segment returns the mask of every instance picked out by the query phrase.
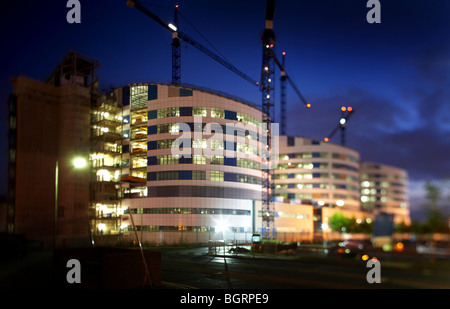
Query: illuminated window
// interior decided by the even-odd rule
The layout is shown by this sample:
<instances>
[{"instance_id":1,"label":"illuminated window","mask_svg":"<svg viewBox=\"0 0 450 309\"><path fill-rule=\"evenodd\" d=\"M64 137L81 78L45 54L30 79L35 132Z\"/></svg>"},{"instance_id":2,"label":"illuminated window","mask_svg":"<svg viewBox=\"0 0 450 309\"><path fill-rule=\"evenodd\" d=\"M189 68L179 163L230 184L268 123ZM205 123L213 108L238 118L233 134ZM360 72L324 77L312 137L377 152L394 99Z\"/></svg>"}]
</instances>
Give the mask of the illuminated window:
<instances>
[{"instance_id":1,"label":"illuminated window","mask_svg":"<svg viewBox=\"0 0 450 309\"><path fill-rule=\"evenodd\" d=\"M260 122L259 120L254 117L241 113L238 112L236 116L237 120L243 123L255 125L253 126L259 126Z\"/></svg>"},{"instance_id":2,"label":"illuminated window","mask_svg":"<svg viewBox=\"0 0 450 309\"><path fill-rule=\"evenodd\" d=\"M193 107L193 116L200 116L205 117L207 116L207 112L206 107Z\"/></svg>"},{"instance_id":3,"label":"illuminated window","mask_svg":"<svg viewBox=\"0 0 450 309\"><path fill-rule=\"evenodd\" d=\"M210 180L215 181L224 181L224 172L220 171L211 171L210 174Z\"/></svg>"},{"instance_id":4,"label":"illuminated window","mask_svg":"<svg viewBox=\"0 0 450 309\"><path fill-rule=\"evenodd\" d=\"M211 117L216 118L222 118L223 120L224 116L224 111L223 109L211 108Z\"/></svg>"},{"instance_id":5,"label":"illuminated window","mask_svg":"<svg viewBox=\"0 0 450 309\"><path fill-rule=\"evenodd\" d=\"M206 157L203 155L193 155L193 164L206 164Z\"/></svg>"},{"instance_id":6,"label":"illuminated window","mask_svg":"<svg viewBox=\"0 0 450 309\"><path fill-rule=\"evenodd\" d=\"M179 156L177 155L159 155L161 156L157 156L158 164L160 165L177 164L179 163Z\"/></svg>"},{"instance_id":7,"label":"illuminated window","mask_svg":"<svg viewBox=\"0 0 450 309\"><path fill-rule=\"evenodd\" d=\"M132 168L137 168L146 167L147 165L147 159L146 157L142 157L138 156L140 157L135 157L131 159L131 162Z\"/></svg>"},{"instance_id":8,"label":"illuminated window","mask_svg":"<svg viewBox=\"0 0 450 309\"><path fill-rule=\"evenodd\" d=\"M179 131L179 123L171 123L167 124L162 124L158 125L157 129L157 133L159 134L164 133L178 133Z\"/></svg>"},{"instance_id":9,"label":"illuminated window","mask_svg":"<svg viewBox=\"0 0 450 309\"><path fill-rule=\"evenodd\" d=\"M206 139L202 139L194 138L192 141L192 148L207 148L207 144Z\"/></svg>"},{"instance_id":10,"label":"illuminated window","mask_svg":"<svg viewBox=\"0 0 450 309\"><path fill-rule=\"evenodd\" d=\"M157 118L173 117L177 117L181 115L180 114L179 107L171 107L167 108L163 108L158 110L157 114Z\"/></svg>"},{"instance_id":11,"label":"illuminated window","mask_svg":"<svg viewBox=\"0 0 450 309\"><path fill-rule=\"evenodd\" d=\"M224 163L224 157L222 156L212 156L211 159L210 164L223 165Z\"/></svg>"},{"instance_id":12,"label":"illuminated window","mask_svg":"<svg viewBox=\"0 0 450 309\"><path fill-rule=\"evenodd\" d=\"M303 178L306 179L312 179L313 177L314 176L310 173L305 173L304 175L303 173Z\"/></svg>"},{"instance_id":13,"label":"illuminated window","mask_svg":"<svg viewBox=\"0 0 450 309\"><path fill-rule=\"evenodd\" d=\"M258 149L256 146L247 144L237 143L237 151L240 152L247 154L257 155L258 153Z\"/></svg>"},{"instance_id":14,"label":"illuminated window","mask_svg":"<svg viewBox=\"0 0 450 309\"><path fill-rule=\"evenodd\" d=\"M147 150L147 142L145 141L143 142L133 142L131 146L132 150L132 154L137 153L146 152Z\"/></svg>"},{"instance_id":15,"label":"illuminated window","mask_svg":"<svg viewBox=\"0 0 450 309\"><path fill-rule=\"evenodd\" d=\"M261 168L261 164L258 162L253 161L248 159L242 158L237 158L237 163L236 165L240 167L248 168L253 169L259 169Z\"/></svg>"},{"instance_id":16,"label":"illuminated window","mask_svg":"<svg viewBox=\"0 0 450 309\"><path fill-rule=\"evenodd\" d=\"M303 168L306 169L312 169L313 168L313 164L311 163L305 163L304 165L303 163Z\"/></svg>"},{"instance_id":17,"label":"illuminated window","mask_svg":"<svg viewBox=\"0 0 450 309\"><path fill-rule=\"evenodd\" d=\"M192 171L192 180L206 180L206 171Z\"/></svg>"},{"instance_id":18,"label":"illuminated window","mask_svg":"<svg viewBox=\"0 0 450 309\"><path fill-rule=\"evenodd\" d=\"M142 109L147 107L148 99L148 86L146 85L144 86L135 86L131 87L131 110L133 110Z\"/></svg>"},{"instance_id":19,"label":"illuminated window","mask_svg":"<svg viewBox=\"0 0 450 309\"><path fill-rule=\"evenodd\" d=\"M177 139L168 139L164 140L158 140L157 143L157 149L166 149L174 147L178 147L179 145L179 140Z\"/></svg>"},{"instance_id":20,"label":"illuminated window","mask_svg":"<svg viewBox=\"0 0 450 309\"><path fill-rule=\"evenodd\" d=\"M210 144L210 149L213 150L220 149L224 149L224 141L222 140L211 139L209 140Z\"/></svg>"},{"instance_id":21,"label":"illuminated window","mask_svg":"<svg viewBox=\"0 0 450 309\"><path fill-rule=\"evenodd\" d=\"M286 179L288 178L287 176L289 175L285 174L275 174L275 179Z\"/></svg>"}]
</instances>

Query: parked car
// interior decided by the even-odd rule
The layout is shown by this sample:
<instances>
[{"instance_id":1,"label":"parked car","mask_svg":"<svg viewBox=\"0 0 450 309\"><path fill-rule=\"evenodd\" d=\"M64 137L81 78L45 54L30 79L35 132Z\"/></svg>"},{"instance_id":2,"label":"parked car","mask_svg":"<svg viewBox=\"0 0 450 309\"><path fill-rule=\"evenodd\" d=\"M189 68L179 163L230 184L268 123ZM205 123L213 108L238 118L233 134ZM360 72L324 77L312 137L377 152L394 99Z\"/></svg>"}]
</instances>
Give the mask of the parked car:
<instances>
[{"instance_id":1,"label":"parked car","mask_svg":"<svg viewBox=\"0 0 450 309\"><path fill-rule=\"evenodd\" d=\"M341 241L335 244L328 248L326 252L328 256L338 256L353 257L357 257L361 256L366 253L367 249L372 247L370 241L356 240L344 240L346 241Z\"/></svg>"},{"instance_id":2,"label":"parked car","mask_svg":"<svg viewBox=\"0 0 450 309\"><path fill-rule=\"evenodd\" d=\"M429 241L429 242L417 244L416 249L417 253L422 254L427 254L445 257L450 257L450 242L446 241Z\"/></svg>"}]
</instances>

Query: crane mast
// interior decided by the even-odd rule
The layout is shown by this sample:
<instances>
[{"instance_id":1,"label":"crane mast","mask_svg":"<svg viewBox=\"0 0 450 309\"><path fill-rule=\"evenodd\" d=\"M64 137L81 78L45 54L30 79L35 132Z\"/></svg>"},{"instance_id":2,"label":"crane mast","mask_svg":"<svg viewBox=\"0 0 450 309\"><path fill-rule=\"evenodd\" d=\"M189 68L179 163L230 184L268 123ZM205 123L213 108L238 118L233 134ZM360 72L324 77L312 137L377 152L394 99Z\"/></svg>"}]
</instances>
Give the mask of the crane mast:
<instances>
[{"instance_id":1,"label":"crane mast","mask_svg":"<svg viewBox=\"0 0 450 309\"><path fill-rule=\"evenodd\" d=\"M178 35L178 9L179 8L178 3L176 6L175 4L174 17L174 29L177 29L177 30L172 33L172 45L171 43L172 49L172 84L177 85L181 84L181 48L180 39Z\"/></svg>"},{"instance_id":2,"label":"crane mast","mask_svg":"<svg viewBox=\"0 0 450 309\"><path fill-rule=\"evenodd\" d=\"M286 79L287 81L286 72L283 70L281 72L280 83L281 88L280 103L281 107L280 120L280 131L281 135L286 135L286 106L287 104L286 99L287 101L286 94ZM282 54L282 65L284 69L285 66L285 58L286 54L284 51Z\"/></svg>"},{"instance_id":3,"label":"crane mast","mask_svg":"<svg viewBox=\"0 0 450 309\"><path fill-rule=\"evenodd\" d=\"M339 129L341 130L341 145L345 147L346 141L346 126L348 121L352 116L354 112L354 108L350 106L347 107L343 106L341 108L341 117L339 123L330 134L326 137L324 139L325 142L329 142L330 140Z\"/></svg>"},{"instance_id":4,"label":"crane mast","mask_svg":"<svg viewBox=\"0 0 450 309\"><path fill-rule=\"evenodd\" d=\"M168 23L164 21L145 7L137 0L127 0L126 3L131 8L136 8L143 13L161 25L168 30L172 32L173 39L172 40L172 82L176 84L181 84L181 69L180 62L181 56L180 39L190 44L214 60L218 62L234 73L241 77L255 86L259 86L259 83L238 69L228 61L219 56L186 34L178 30L177 26L171 23ZM175 19L174 23L178 23L178 6L175 6Z\"/></svg>"},{"instance_id":5,"label":"crane mast","mask_svg":"<svg viewBox=\"0 0 450 309\"><path fill-rule=\"evenodd\" d=\"M256 81L238 69L228 61L213 52L189 36L178 29L178 5L175 6L174 17L174 23L168 23L163 20L145 7L137 0L127 0L126 2L129 7L136 8L168 30L172 32L172 84L181 85L181 40L190 44L208 56L253 85L258 87L262 95L262 102L261 106L262 114L262 122L265 127L267 142L266 148L262 151L261 155L263 159L262 166L263 177L262 200L262 219L263 221L261 233L267 238L271 238L275 236L274 220L274 207L272 199L272 194L274 190L273 177L273 168L271 160L271 155L279 155L272 150L272 133L277 134L277 131L272 132L272 123L275 117L275 101L274 90L275 67L277 66L281 72L281 111L282 134L286 134L286 86L287 82L291 85L298 96L305 106L309 108L311 106L304 98L296 86L285 72L285 53L281 64L274 53L274 47L276 44L276 38L273 29L273 24L275 8L275 0L267 0L265 15L265 29L261 36L262 49L262 64L260 82Z\"/></svg>"},{"instance_id":6,"label":"crane mast","mask_svg":"<svg viewBox=\"0 0 450 309\"><path fill-rule=\"evenodd\" d=\"M263 172L264 177L263 181L262 196L262 233L267 238L271 238L275 232L274 227L273 204L272 200L273 184L273 170L269 164L272 138L272 133L271 126L274 115L274 90L273 83L275 75L275 59L273 49L276 43L275 35L273 31L273 24L275 5L275 0L267 0L265 16L265 29L261 37L262 49L261 87L262 97L262 118L267 134L267 149L266 154L263 158L265 161Z\"/></svg>"}]
</instances>

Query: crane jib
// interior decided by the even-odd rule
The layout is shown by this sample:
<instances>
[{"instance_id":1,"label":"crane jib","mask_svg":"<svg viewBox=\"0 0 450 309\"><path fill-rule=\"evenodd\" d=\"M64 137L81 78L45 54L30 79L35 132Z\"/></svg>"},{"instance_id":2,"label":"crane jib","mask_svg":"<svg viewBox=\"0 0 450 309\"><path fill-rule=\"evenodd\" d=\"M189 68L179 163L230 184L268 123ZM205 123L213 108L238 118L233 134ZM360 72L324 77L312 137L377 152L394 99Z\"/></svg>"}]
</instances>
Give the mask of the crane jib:
<instances>
[{"instance_id":1,"label":"crane jib","mask_svg":"<svg viewBox=\"0 0 450 309\"><path fill-rule=\"evenodd\" d=\"M135 7L142 12L157 22L165 28L170 31L177 34L179 38L195 47L210 57L241 77L255 86L259 86L259 83L238 69L230 63L214 53L204 46L193 39L187 35L181 32L177 32L172 24L168 24L156 15L150 11L137 1L133 0L127 0L127 5L132 8Z\"/></svg>"}]
</instances>

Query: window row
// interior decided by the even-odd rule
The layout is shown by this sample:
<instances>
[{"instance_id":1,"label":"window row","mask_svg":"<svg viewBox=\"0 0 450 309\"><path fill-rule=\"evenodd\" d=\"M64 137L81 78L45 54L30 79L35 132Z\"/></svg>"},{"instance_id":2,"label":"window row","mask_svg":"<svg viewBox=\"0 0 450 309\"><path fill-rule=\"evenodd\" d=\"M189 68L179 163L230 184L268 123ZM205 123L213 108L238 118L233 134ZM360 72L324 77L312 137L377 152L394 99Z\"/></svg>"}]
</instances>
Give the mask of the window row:
<instances>
[{"instance_id":1,"label":"window row","mask_svg":"<svg viewBox=\"0 0 450 309\"><path fill-rule=\"evenodd\" d=\"M150 165L148 166L157 165L187 164L207 164L207 159L205 155L192 155L191 158L183 156L168 154L170 155L165 155L153 156L147 157L147 161L144 163ZM258 162L243 158L231 158L220 156L211 156L210 160L210 164L215 165L219 165L234 166L253 169L260 170L261 164ZM143 166L144 162L143 159L139 159L139 167ZM131 159L134 160L134 158Z\"/></svg>"},{"instance_id":2,"label":"window row","mask_svg":"<svg viewBox=\"0 0 450 309\"><path fill-rule=\"evenodd\" d=\"M237 151L246 155L259 156L263 149L257 146L249 144L245 144L237 142L225 141L218 139L214 139L186 138L177 138L175 139L167 139L152 141L148 141L146 148L142 146L144 144L136 142L134 145L138 145L139 151L142 149L142 151L160 149L164 149L175 148L180 149L188 148L199 149L220 150L224 150ZM122 148L122 153L125 149L129 148Z\"/></svg>"},{"instance_id":3,"label":"window row","mask_svg":"<svg viewBox=\"0 0 450 309\"><path fill-rule=\"evenodd\" d=\"M278 184L274 187L277 189L311 189L315 188L320 189L326 189L330 188L329 184L325 183L290 183L288 184ZM359 192L359 187L349 185L339 184L335 184L331 185L332 190L333 189L341 189L354 191Z\"/></svg>"},{"instance_id":4,"label":"window row","mask_svg":"<svg viewBox=\"0 0 450 309\"><path fill-rule=\"evenodd\" d=\"M281 154L279 156L279 160L286 160L298 158L304 159L302 158L327 158L329 157L329 153L327 152L307 152L303 153L299 153Z\"/></svg>"},{"instance_id":5,"label":"window row","mask_svg":"<svg viewBox=\"0 0 450 309\"><path fill-rule=\"evenodd\" d=\"M245 138L257 141L259 140L259 135L255 128L248 128L244 126L236 125L232 124L230 125L214 123L200 123L192 122L180 123L170 123L147 126L149 127L145 129L145 133L149 135L159 134L166 133L180 133L180 131L199 132L205 135L220 134L233 135L238 137ZM142 128L138 130L143 131Z\"/></svg>"},{"instance_id":6,"label":"window row","mask_svg":"<svg viewBox=\"0 0 450 309\"><path fill-rule=\"evenodd\" d=\"M170 107L153 110L148 111L148 119L157 119L169 117L190 116L195 116L208 117L208 108L204 107L188 106L186 107ZM241 122L245 124L250 124L258 127L261 122L255 117L247 115L243 113L228 110L217 108L210 108L210 117L215 118L231 120L235 120Z\"/></svg>"},{"instance_id":7,"label":"window row","mask_svg":"<svg viewBox=\"0 0 450 309\"><path fill-rule=\"evenodd\" d=\"M157 185L159 186L152 186L148 187L148 196L155 197L202 197L217 198L240 199L260 200L262 196L261 190L250 190L247 188L235 188L215 186L209 186L201 185L197 186L187 185L179 185L163 186Z\"/></svg>"},{"instance_id":8,"label":"window row","mask_svg":"<svg viewBox=\"0 0 450 309\"><path fill-rule=\"evenodd\" d=\"M186 207L188 208L132 208L131 211L132 214L202 214L225 215L240 215L251 216L251 210L239 209L215 208L192 208ZM125 210L126 215L130 211Z\"/></svg>"},{"instance_id":9,"label":"window row","mask_svg":"<svg viewBox=\"0 0 450 309\"><path fill-rule=\"evenodd\" d=\"M305 152L303 153L298 153L280 154L279 157L280 160L298 159L311 158L328 158L330 157L330 153L326 152ZM346 160L352 162L358 162L357 158L353 156L349 155L336 153L332 153L332 158L335 159L339 159Z\"/></svg>"},{"instance_id":10,"label":"window row","mask_svg":"<svg viewBox=\"0 0 450 309\"><path fill-rule=\"evenodd\" d=\"M329 178L329 174L327 173L291 173L287 174L275 174L275 179L303 179L322 178Z\"/></svg>"},{"instance_id":11,"label":"window row","mask_svg":"<svg viewBox=\"0 0 450 309\"><path fill-rule=\"evenodd\" d=\"M150 181L177 180L207 180L207 175L206 171L194 171L186 170L184 171L170 171L148 172L147 175L147 180ZM219 171L209 171L209 180L214 181L221 181L238 182L261 185L263 180L259 177L244 174L234 173Z\"/></svg>"},{"instance_id":12,"label":"window row","mask_svg":"<svg viewBox=\"0 0 450 309\"><path fill-rule=\"evenodd\" d=\"M322 168L328 168L330 164L326 163L316 162L294 163L290 163L290 162L286 164L278 164L278 167L277 165L276 169L280 169L299 168L305 169Z\"/></svg>"},{"instance_id":13,"label":"window row","mask_svg":"<svg viewBox=\"0 0 450 309\"><path fill-rule=\"evenodd\" d=\"M216 227L208 226L144 226L136 225L136 231L157 232L220 232ZM228 227L227 230L233 233L251 233L252 229L249 227ZM130 225L125 228L129 231L134 231L133 226Z\"/></svg>"}]
</instances>

